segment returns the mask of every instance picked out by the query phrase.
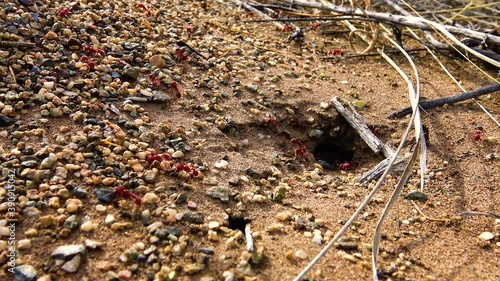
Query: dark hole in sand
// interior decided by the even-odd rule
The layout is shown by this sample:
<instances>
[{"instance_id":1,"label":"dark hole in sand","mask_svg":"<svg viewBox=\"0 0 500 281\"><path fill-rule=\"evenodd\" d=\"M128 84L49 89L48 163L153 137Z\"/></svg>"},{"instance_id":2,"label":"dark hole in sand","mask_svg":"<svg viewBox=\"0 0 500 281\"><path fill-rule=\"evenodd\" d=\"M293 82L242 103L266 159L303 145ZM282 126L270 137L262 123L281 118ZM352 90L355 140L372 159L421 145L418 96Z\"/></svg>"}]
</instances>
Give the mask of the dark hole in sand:
<instances>
[{"instance_id":1,"label":"dark hole in sand","mask_svg":"<svg viewBox=\"0 0 500 281\"><path fill-rule=\"evenodd\" d=\"M338 128L326 128L323 130L323 134L314 147L313 154L317 162L326 169L334 170L338 170L340 164L353 162L355 152L354 146L355 138L355 133L350 127L346 127L342 130Z\"/></svg>"},{"instance_id":2,"label":"dark hole in sand","mask_svg":"<svg viewBox=\"0 0 500 281\"><path fill-rule=\"evenodd\" d=\"M227 226L231 229L236 230L241 230L244 234L245 232L245 230L246 224L250 222L252 220L244 217L229 216L228 221L229 225Z\"/></svg>"}]
</instances>

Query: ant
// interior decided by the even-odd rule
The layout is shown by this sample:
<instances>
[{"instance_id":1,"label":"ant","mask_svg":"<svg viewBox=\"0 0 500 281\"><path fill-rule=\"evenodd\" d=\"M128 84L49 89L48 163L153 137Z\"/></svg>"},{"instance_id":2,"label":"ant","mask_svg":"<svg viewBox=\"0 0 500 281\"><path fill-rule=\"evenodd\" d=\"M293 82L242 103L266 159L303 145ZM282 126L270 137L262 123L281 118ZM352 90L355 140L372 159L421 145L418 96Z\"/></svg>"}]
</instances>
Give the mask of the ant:
<instances>
[{"instance_id":1,"label":"ant","mask_svg":"<svg viewBox=\"0 0 500 281\"><path fill-rule=\"evenodd\" d=\"M321 27L321 24L319 23L312 23L310 29L312 30L316 30Z\"/></svg>"},{"instance_id":2,"label":"ant","mask_svg":"<svg viewBox=\"0 0 500 281\"><path fill-rule=\"evenodd\" d=\"M90 69L94 69L95 66L95 62L91 60L91 59L86 56L82 56L80 60L82 62L87 64Z\"/></svg>"},{"instance_id":3,"label":"ant","mask_svg":"<svg viewBox=\"0 0 500 281\"><path fill-rule=\"evenodd\" d=\"M307 161L309 161L310 158L307 149L303 143L299 140L295 138L292 138L291 143L296 146L295 151L296 156L298 155L300 156Z\"/></svg>"},{"instance_id":4,"label":"ant","mask_svg":"<svg viewBox=\"0 0 500 281\"><path fill-rule=\"evenodd\" d=\"M268 118L265 120L265 124L274 128L277 128L277 123L275 119L273 118Z\"/></svg>"},{"instance_id":5,"label":"ant","mask_svg":"<svg viewBox=\"0 0 500 281\"><path fill-rule=\"evenodd\" d=\"M163 160L170 160L172 159L171 155L167 153L162 153L164 154L159 154L151 155L147 157L147 161L150 165L155 161L161 162Z\"/></svg>"},{"instance_id":6,"label":"ant","mask_svg":"<svg viewBox=\"0 0 500 281\"><path fill-rule=\"evenodd\" d=\"M118 186L117 188L116 186L114 193L119 197L123 199L133 199L134 201L137 205L141 205L141 198L137 195L132 193L128 190L126 189L122 186Z\"/></svg>"},{"instance_id":7,"label":"ant","mask_svg":"<svg viewBox=\"0 0 500 281\"><path fill-rule=\"evenodd\" d=\"M301 121L296 118L290 118L289 123L290 121L290 124L303 130L307 128L307 126L301 122Z\"/></svg>"},{"instance_id":8,"label":"ant","mask_svg":"<svg viewBox=\"0 0 500 281\"><path fill-rule=\"evenodd\" d=\"M347 171L351 169L356 169L359 165L359 163L355 161L351 161L353 162L345 162L341 164L339 164L339 169L342 170Z\"/></svg>"},{"instance_id":9,"label":"ant","mask_svg":"<svg viewBox=\"0 0 500 281\"><path fill-rule=\"evenodd\" d=\"M484 137L484 133L480 130L476 130L472 136L472 139L475 141L482 141Z\"/></svg>"},{"instance_id":10,"label":"ant","mask_svg":"<svg viewBox=\"0 0 500 281\"><path fill-rule=\"evenodd\" d=\"M169 87L176 93L176 97L181 99L182 95L179 90L178 87L178 85L176 81L172 81L171 83L170 81Z\"/></svg>"},{"instance_id":11,"label":"ant","mask_svg":"<svg viewBox=\"0 0 500 281\"><path fill-rule=\"evenodd\" d=\"M294 27L290 25L285 25L282 30L283 32L287 32L295 30L294 29Z\"/></svg>"},{"instance_id":12,"label":"ant","mask_svg":"<svg viewBox=\"0 0 500 281\"><path fill-rule=\"evenodd\" d=\"M344 53L342 49L338 48L339 49L333 49L333 50L329 52L329 55L333 56L340 57L344 56Z\"/></svg>"},{"instance_id":13,"label":"ant","mask_svg":"<svg viewBox=\"0 0 500 281\"><path fill-rule=\"evenodd\" d=\"M84 47L84 52L88 54L99 54L100 56L104 56L105 54L104 50L97 48L92 47L87 45L87 46Z\"/></svg>"},{"instance_id":14,"label":"ant","mask_svg":"<svg viewBox=\"0 0 500 281\"><path fill-rule=\"evenodd\" d=\"M136 7L139 9L143 12L147 14L148 17L151 16L151 10L145 6L146 5L142 3L138 3L137 2Z\"/></svg>"},{"instance_id":15,"label":"ant","mask_svg":"<svg viewBox=\"0 0 500 281\"><path fill-rule=\"evenodd\" d=\"M161 81L158 78L154 73L152 73L148 75L148 80L150 84L154 87L158 87L161 85Z\"/></svg>"},{"instance_id":16,"label":"ant","mask_svg":"<svg viewBox=\"0 0 500 281\"><path fill-rule=\"evenodd\" d=\"M71 12L71 8L64 8L60 10L57 13L57 15L60 19L68 17L68 16Z\"/></svg>"},{"instance_id":17,"label":"ant","mask_svg":"<svg viewBox=\"0 0 500 281\"><path fill-rule=\"evenodd\" d=\"M188 56L184 49L180 47L175 47L174 50L174 58L179 61L184 61L188 59Z\"/></svg>"},{"instance_id":18,"label":"ant","mask_svg":"<svg viewBox=\"0 0 500 281\"><path fill-rule=\"evenodd\" d=\"M175 172L185 171L186 172L194 176L195 177L199 176L199 171L193 167L192 166L191 164L186 164L178 163L175 168Z\"/></svg>"}]
</instances>

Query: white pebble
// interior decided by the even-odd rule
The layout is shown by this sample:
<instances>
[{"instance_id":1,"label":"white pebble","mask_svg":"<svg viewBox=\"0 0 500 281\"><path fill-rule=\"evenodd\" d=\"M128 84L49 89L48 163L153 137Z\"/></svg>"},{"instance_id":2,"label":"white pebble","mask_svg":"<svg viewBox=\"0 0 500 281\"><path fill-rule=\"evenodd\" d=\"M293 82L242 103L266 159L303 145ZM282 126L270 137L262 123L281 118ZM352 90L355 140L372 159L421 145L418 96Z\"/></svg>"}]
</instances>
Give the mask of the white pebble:
<instances>
[{"instance_id":1,"label":"white pebble","mask_svg":"<svg viewBox=\"0 0 500 281\"><path fill-rule=\"evenodd\" d=\"M87 221L83 223L80 228L81 228L82 231L89 232L93 230L94 228L94 223L91 221Z\"/></svg>"},{"instance_id":2,"label":"white pebble","mask_svg":"<svg viewBox=\"0 0 500 281\"><path fill-rule=\"evenodd\" d=\"M479 237L481 240L486 241L492 240L494 238L494 234L493 234L490 232L484 232L480 234Z\"/></svg>"}]
</instances>

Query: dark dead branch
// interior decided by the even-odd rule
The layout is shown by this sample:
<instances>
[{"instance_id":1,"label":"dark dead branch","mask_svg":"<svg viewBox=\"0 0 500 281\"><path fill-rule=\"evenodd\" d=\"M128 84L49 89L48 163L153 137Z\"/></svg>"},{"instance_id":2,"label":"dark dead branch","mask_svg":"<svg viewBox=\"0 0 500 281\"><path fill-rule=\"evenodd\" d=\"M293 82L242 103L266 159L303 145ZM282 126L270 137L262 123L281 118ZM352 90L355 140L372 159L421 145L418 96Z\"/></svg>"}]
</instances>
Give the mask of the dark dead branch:
<instances>
[{"instance_id":1,"label":"dark dead branch","mask_svg":"<svg viewBox=\"0 0 500 281\"><path fill-rule=\"evenodd\" d=\"M459 102L467 100L476 98L480 96L500 91L500 84L493 84L488 86L474 90L469 92L463 93L449 97L442 98L431 100L423 101L419 102L420 108L425 109L429 109L442 106L446 104L450 105ZM403 109L393 113L388 116L389 119L395 119L403 117L412 113L412 107L407 107Z\"/></svg>"}]
</instances>

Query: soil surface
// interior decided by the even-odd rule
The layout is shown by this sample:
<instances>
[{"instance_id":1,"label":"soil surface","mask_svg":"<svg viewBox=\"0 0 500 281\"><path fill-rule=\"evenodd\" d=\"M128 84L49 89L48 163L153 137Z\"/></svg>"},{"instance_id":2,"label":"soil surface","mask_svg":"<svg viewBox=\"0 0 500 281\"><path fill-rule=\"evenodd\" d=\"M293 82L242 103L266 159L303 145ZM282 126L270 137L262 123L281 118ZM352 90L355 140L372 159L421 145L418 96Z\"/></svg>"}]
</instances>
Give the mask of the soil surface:
<instances>
[{"instance_id":1,"label":"soil surface","mask_svg":"<svg viewBox=\"0 0 500 281\"><path fill-rule=\"evenodd\" d=\"M289 39L294 31L283 31L271 23L242 23L259 17L235 6L214 1L173 1L139 4L130 0L117 3L38 3L39 25L9 36L16 15L35 13L31 2L27 7L17 2L0 4L7 12L0 15L2 39L36 43L34 47L1 48L2 81L0 85L0 109L7 123L0 128L0 187L1 239L0 248L1 278L19 280L292 280L319 252L351 216L376 183L360 184L357 179L385 158L372 152L330 104L334 97L356 104L367 125L385 142L397 147L410 119L388 120L387 115L409 105L407 84L381 56L320 60L334 54L352 55L345 26L335 24L316 27L309 23L296 23L305 29L302 40ZM500 214L500 129L474 101L468 101L422 112L423 123L428 130L428 170L425 179L426 202L406 200L402 197L421 188L418 165L384 224L378 267L383 280L500 280L500 220L485 216L457 217L460 212L473 211ZM371 276L371 245L375 226L400 174L391 175L359 218L308 275L308 280L369 280ZM462 92L432 57L420 51L412 55L419 72L422 99L434 99ZM495 83L499 72L479 64L484 73L469 63L438 54L440 60L467 91ZM496 93L477 99L499 120L500 96ZM15 268L10 265L9 217L15 215ZM403 55L389 55L413 80L415 76ZM254 254L249 253L243 231L249 224L255 241ZM15 213L9 209L9 178L15 179ZM411 136L402 153L407 161L415 141ZM366 48L365 42L354 40L357 51ZM387 41L379 41L376 47L393 49ZM63 8L72 6L69 15L58 14ZM407 48L419 47L413 41L404 41ZM206 58L200 56L178 41L186 43ZM353 164L345 170L339 168L345 161ZM175 80L181 97L175 92ZM115 191L121 185L126 191Z\"/></svg>"}]
</instances>

